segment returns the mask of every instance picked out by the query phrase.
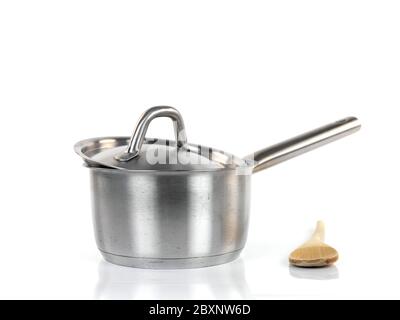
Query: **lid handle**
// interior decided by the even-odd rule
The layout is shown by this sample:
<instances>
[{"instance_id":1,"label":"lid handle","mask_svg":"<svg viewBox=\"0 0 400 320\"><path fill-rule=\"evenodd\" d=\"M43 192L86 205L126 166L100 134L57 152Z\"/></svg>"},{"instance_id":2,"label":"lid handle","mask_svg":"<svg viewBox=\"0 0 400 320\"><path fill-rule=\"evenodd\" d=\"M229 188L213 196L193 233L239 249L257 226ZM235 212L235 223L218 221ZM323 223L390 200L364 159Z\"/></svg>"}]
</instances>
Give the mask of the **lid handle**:
<instances>
[{"instance_id":1,"label":"lid handle","mask_svg":"<svg viewBox=\"0 0 400 320\"><path fill-rule=\"evenodd\" d=\"M179 148L187 144L187 139L184 124L181 114L175 108L167 106L156 106L145 111L139 119L126 151L120 154L115 156L116 160L124 162L128 161L138 156L144 141L146 133L148 129L150 122L156 118L161 117L167 117L172 119L174 127L175 135L178 149Z\"/></svg>"}]
</instances>

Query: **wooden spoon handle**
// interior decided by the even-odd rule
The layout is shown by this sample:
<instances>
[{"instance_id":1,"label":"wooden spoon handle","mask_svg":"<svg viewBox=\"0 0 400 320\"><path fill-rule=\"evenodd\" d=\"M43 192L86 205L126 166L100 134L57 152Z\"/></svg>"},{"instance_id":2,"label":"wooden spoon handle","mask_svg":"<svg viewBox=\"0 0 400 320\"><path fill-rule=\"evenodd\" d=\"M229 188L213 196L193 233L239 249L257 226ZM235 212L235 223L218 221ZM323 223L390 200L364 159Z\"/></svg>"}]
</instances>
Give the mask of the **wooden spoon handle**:
<instances>
[{"instance_id":1,"label":"wooden spoon handle","mask_svg":"<svg viewBox=\"0 0 400 320\"><path fill-rule=\"evenodd\" d=\"M315 230L311 237L310 241L323 242L324 242L325 234L325 228L324 224L322 220L317 221L317 222Z\"/></svg>"}]
</instances>

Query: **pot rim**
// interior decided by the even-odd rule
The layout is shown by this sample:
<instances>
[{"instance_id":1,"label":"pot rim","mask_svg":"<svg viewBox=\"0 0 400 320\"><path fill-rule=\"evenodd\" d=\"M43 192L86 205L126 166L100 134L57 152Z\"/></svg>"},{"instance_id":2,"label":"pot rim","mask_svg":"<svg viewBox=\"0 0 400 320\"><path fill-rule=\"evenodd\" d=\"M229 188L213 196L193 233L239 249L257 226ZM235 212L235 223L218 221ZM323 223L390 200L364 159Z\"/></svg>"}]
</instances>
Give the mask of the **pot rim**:
<instances>
[{"instance_id":1,"label":"pot rim","mask_svg":"<svg viewBox=\"0 0 400 320\"><path fill-rule=\"evenodd\" d=\"M98 137L81 140L74 145L74 150L85 162L84 166L90 169L105 171L117 171L124 174L129 173L147 172L150 173L170 173L174 174L179 173L212 172L244 170L251 170L254 166L254 161L238 157L221 150L196 144L188 143L186 146L195 150L202 148L212 150L212 154L220 158L219 160L224 166L216 168L212 167L207 167L191 169L170 169L166 170L160 169L128 169L120 167L112 167L92 159L87 153L91 151L102 149L102 145L107 146L122 146L129 143L130 137L126 136L105 136L103 137ZM147 138L146 141L167 141L172 144L175 141L171 140L152 138ZM229 161L230 161L230 164L223 163ZM252 170L248 173L251 174Z\"/></svg>"}]
</instances>

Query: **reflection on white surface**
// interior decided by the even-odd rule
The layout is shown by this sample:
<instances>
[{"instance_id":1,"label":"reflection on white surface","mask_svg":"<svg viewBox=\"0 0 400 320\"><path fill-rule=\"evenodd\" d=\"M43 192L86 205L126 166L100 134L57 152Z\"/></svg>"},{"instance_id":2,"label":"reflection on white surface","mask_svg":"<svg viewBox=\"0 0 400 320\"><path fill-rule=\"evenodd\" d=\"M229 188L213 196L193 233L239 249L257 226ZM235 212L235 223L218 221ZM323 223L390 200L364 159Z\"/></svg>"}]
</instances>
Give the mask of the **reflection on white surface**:
<instances>
[{"instance_id":1,"label":"reflection on white surface","mask_svg":"<svg viewBox=\"0 0 400 320\"><path fill-rule=\"evenodd\" d=\"M239 258L233 262L222 265L212 267L196 269L162 270L141 269L124 267L111 264L104 261L100 262L98 268L99 277L95 291L95 298L98 299L244 299L249 298L250 294L247 282L245 276L245 268L243 260Z\"/></svg>"},{"instance_id":2,"label":"reflection on white surface","mask_svg":"<svg viewBox=\"0 0 400 320\"><path fill-rule=\"evenodd\" d=\"M321 280L327 280L338 279L339 277L339 272L336 266L332 265L327 267L315 268L307 268L297 267L290 265L289 267L289 271L290 275L296 278L304 279Z\"/></svg>"}]
</instances>

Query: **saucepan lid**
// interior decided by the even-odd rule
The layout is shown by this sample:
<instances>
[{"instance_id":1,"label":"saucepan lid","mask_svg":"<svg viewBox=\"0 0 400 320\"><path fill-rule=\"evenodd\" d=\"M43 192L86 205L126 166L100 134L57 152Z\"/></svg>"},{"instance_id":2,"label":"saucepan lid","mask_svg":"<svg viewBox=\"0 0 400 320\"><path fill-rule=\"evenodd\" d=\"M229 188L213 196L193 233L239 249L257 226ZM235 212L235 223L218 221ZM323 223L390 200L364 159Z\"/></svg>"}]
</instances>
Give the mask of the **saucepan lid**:
<instances>
[{"instance_id":1,"label":"saucepan lid","mask_svg":"<svg viewBox=\"0 0 400 320\"><path fill-rule=\"evenodd\" d=\"M89 166L96 167L103 167L128 171L146 170L147 171L207 171L227 169L246 168L251 168L251 160L245 160L234 156L228 153L208 147L187 143L185 128L181 114L174 107L158 106L149 109L143 113L138 122L131 138L127 137L105 137L88 139L79 142L74 146L75 150L85 161ZM148 128L151 121L159 117L167 117L172 119L175 132L176 141L161 139L151 139L145 137Z\"/></svg>"}]
</instances>

